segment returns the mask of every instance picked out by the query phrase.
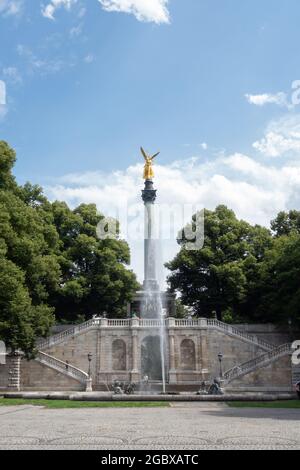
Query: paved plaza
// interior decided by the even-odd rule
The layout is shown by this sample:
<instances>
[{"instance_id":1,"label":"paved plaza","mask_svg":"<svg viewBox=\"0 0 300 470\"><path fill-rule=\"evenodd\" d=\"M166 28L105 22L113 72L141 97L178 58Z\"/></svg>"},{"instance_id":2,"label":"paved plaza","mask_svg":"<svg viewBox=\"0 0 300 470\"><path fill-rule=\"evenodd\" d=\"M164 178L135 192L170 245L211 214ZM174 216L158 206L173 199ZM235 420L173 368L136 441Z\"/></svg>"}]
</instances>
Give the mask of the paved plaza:
<instances>
[{"instance_id":1,"label":"paved plaza","mask_svg":"<svg viewBox=\"0 0 300 470\"><path fill-rule=\"evenodd\" d=\"M231 408L221 403L173 403L170 408L66 409L47 409L27 405L0 408L0 449L93 449L126 450L130 449L161 450L242 449L300 449L300 410L272 409L245 409Z\"/></svg>"}]
</instances>

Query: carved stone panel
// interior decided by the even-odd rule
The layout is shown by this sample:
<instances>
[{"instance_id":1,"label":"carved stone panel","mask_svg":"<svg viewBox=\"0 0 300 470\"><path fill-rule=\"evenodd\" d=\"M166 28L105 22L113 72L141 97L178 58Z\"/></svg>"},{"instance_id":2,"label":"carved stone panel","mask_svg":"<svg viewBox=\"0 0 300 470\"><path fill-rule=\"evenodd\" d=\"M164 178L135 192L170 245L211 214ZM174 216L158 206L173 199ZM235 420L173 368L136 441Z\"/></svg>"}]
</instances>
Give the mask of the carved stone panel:
<instances>
[{"instance_id":1,"label":"carved stone panel","mask_svg":"<svg viewBox=\"0 0 300 470\"><path fill-rule=\"evenodd\" d=\"M180 349L180 368L183 370L196 370L196 362L195 345L194 341L190 339L185 339L181 342Z\"/></svg>"},{"instance_id":2,"label":"carved stone panel","mask_svg":"<svg viewBox=\"0 0 300 470\"><path fill-rule=\"evenodd\" d=\"M126 370L126 345L124 341L120 339L116 339L118 340L113 341L112 348L112 366L113 370L117 371L121 371Z\"/></svg>"}]
</instances>

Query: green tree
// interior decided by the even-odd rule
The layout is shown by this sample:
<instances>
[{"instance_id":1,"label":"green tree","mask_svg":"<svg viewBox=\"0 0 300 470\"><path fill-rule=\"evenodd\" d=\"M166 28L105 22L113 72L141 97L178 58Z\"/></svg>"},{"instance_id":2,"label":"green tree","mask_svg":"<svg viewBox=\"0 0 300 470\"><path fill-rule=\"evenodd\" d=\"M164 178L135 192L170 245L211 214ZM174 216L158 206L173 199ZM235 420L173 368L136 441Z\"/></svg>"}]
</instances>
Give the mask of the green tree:
<instances>
[{"instance_id":1,"label":"green tree","mask_svg":"<svg viewBox=\"0 0 300 470\"><path fill-rule=\"evenodd\" d=\"M15 178L13 176L11 171L15 163L16 159L16 155L13 149L10 148L8 144L4 141L0 141L0 189L11 190L16 190L17 186L15 182Z\"/></svg>"},{"instance_id":2,"label":"green tree","mask_svg":"<svg viewBox=\"0 0 300 470\"><path fill-rule=\"evenodd\" d=\"M239 320L241 316L249 315L249 305L247 305L248 288L249 282L255 284L255 277L264 256L265 251L272 243L271 233L265 228L258 226L254 227L244 221L237 219L233 211L224 206L218 206L215 211L204 210L205 231L203 249L187 250L187 241L184 235L184 229L180 234L178 242L182 248L174 259L166 265L172 271L168 279L171 289L179 291L184 304L192 307L197 315L210 317L216 312L218 319L222 320L224 313L233 312L233 320ZM196 230L196 216L194 216L191 224L194 231ZM243 313L243 306L246 312Z\"/></svg>"},{"instance_id":3,"label":"green tree","mask_svg":"<svg viewBox=\"0 0 300 470\"><path fill-rule=\"evenodd\" d=\"M284 235L288 235L292 232L296 232L296 233L300 234L300 211L292 210L288 212L281 211L277 216L271 223L271 228L276 237L279 237Z\"/></svg>"},{"instance_id":4,"label":"green tree","mask_svg":"<svg viewBox=\"0 0 300 470\"><path fill-rule=\"evenodd\" d=\"M11 349L22 349L28 356L34 352L34 343L37 337L46 335L54 321L77 321L95 314L107 312L109 316L123 316L126 311L126 304L132 297L138 286L135 275L128 268L130 258L129 247L117 234L115 238L102 240L97 237L96 229L103 216L97 213L96 206L83 204L73 211L63 202L50 203L39 186L27 183L23 186L18 186L11 172L17 156L6 142L0 142L0 265L1 269L0 288L0 336Z\"/></svg>"},{"instance_id":5,"label":"green tree","mask_svg":"<svg viewBox=\"0 0 300 470\"><path fill-rule=\"evenodd\" d=\"M62 243L60 261L62 272L62 280L60 289L56 293L52 300L53 305L55 306L57 318L62 321L75 321L83 318L88 319L94 314L106 313L110 317L123 317L126 313L126 305L132 298L138 287L135 275L127 267L130 261L130 256L128 244L117 237L103 240L99 239L96 232L98 223L103 219L103 215L99 214L94 204L83 204L71 211L66 204L61 202L54 202L53 206L54 222Z\"/></svg>"},{"instance_id":6,"label":"green tree","mask_svg":"<svg viewBox=\"0 0 300 470\"><path fill-rule=\"evenodd\" d=\"M300 325L300 234L293 231L290 235L285 235L275 239L272 248L266 252L265 259L261 266L260 276L259 303L256 312L257 317L266 321L283 324L287 325L290 319L294 325Z\"/></svg>"},{"instance_id":7,"label":"green tree","mask_svg":"<svg viewBox=\"0 0 300 470\"><path fill-rule=\"evenodd\" d=\"M60 272L57 254L59 239L54 226L49 225L49 219L42 209L38 210L26 202L23 197L27 190L17 186L11 173L15 160L15 152L5 143L0 141L0 265L1 280L0 307L0 336L12 350L20 348L28 355L33 352L35 337L46 335L54 321L53 310L47 303L50 288L57 288Z\"/></svg>"}]
</instances>

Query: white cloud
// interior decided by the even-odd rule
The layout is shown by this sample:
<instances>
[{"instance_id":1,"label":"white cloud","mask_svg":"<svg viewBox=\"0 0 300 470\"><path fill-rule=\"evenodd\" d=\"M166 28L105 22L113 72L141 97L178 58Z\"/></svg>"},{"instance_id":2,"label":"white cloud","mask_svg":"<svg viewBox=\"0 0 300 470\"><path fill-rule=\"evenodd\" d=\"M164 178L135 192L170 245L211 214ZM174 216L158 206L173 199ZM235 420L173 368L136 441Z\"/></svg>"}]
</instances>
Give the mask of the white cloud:
<instances>
[{"instance_id":1,"label":"white cloud","mask_svg":"<svg viewBox=\"0 0 300 470\"><path fill-rule=\"evenodd\" d=\"M278 157L286 155L300 155L300 114L296 114L291 116L285 116L278 121L274 121L267 127L264 138L258 141L254 142L253 147L265 156L272 157Z\"/></svg>"},{"instance_id":2,"label":"white cloud","mask_svg":"<svg viewBox=\"0 0 300 470\"><path fill-rule=\"evenodd\" d=\"M5 16L15 16L19 15L22 11L23 7L23 0L0 0L0 14L2 14Z\"/></svg>"},{"instance_id":3,"label":"white cloud","mask_svg":"<svg viewBox=\"0 0 300 470\"><path fill-rule=\"evenodd\" d=\"M158 203L170 205L176 204L180 207L184 204L192 204L196 207L206 207L213 210L218 204L226 204L236 212L237 216L253 223L257 223L268 226L270 221L279 211L300 206L300 197L298 189L300 184L300 162L290 162L277 167L261 164L249 156L237 153L229 156L220 156L215 159L204 162L198 158L176 161L169 165L156 165L155 185L158 189ZM140 190L143 184L142 177L142 164L138 164L121 171L108 173L100 172L91 172L65 175L58 183L46 189L50 198L64 200L74 207L82 202L89 203L94 202L105 215L116 216L115 207L123 207L127 204L132 210L142 209L142 204L140 198ZM128 239L132 253L132 266L142 281L143 273L143 244L141 240ZM162 263L172 258L178 249L175 239L162 241ZM174 234L182 225L181 220L175 220ZM162 223L164 231L167 220L163 218Z\"/></svg>"},{"instance_id":4,"label":"white cloud","mask_svg":"<svg viewBox=\"0 0 300 470\"><path fill-rule=\"evenodd\" d=\"M122 12L132 14L140 21L153 22L158 24L165 23L169 23L170 19L169 17L169 13L167 8L168 0L99 0L104 9L105 10L111 12Z\"/></svg>"},{"instance_id":5,"label":"white cloud","mask_svg":"<svg viewBox=\"0 0 300 470\"><path fill-rule=\"evenodd\" d=\"M278 92L280 93L273 94L267 93L254 95L248 94L244 95L249 103L260 107L264 106L268 104L273 104L290 109L292 109L293 105L288 102L288 98L287 94L283 92Z\"/></svg>"},{"instance_id":6,"label":"white cloud","mask_svg":"<svg viewBox=\"0 0 300 470\"><path fill-rule=\"evenodd\" d=\"M135 15L137 20L145 22L153 22L157 24L169 23L170 19L169 11L167 7L169 0L98 0L105 11L110 12L121 12ZM64 8L69 11L78 0L50 0L47 4L42 6L42 15L49 19L54 20L56 12L59 8ZM80 18L84 16L86 12L85 8L81 7L77 16ZM5 0L0 0L0 1L7 1Z\"/></svg>"},{"instance_id":7,"label":"white cloud","mask_svg":"<svg viewBox=\"0 0 300 470\"><path fill-rule=\"evenodd\" d=\"M76 3L77 3L77 0L51 0L48 4L43 6L42 9L42 15L47 18L52 20L56 19L54 17L56 10L62 7L68 10L70 10L72 6Z\"/></svg>"}]
</instances>

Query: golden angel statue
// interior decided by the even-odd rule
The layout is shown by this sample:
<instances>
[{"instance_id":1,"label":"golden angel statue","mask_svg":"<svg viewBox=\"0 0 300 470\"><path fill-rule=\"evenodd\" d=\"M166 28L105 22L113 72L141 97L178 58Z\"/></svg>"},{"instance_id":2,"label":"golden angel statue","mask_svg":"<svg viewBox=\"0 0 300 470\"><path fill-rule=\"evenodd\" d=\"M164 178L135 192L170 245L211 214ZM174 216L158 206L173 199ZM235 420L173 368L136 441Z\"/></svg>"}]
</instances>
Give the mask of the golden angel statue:
<instances>
[{"instance_id":1,"label":"golden angel statue","mask_svg":"<svg viewBox=\"0 0 300 470\"><path fill-rule=\"evenodd\" d=\"M141 152L145 160L144 173L143 178L146 180L150 180L154 177L153 164L153 160L161 153L159 152L155 154L156 155L151 156L146 153L142 147L141 148Z\"/></svg>"}]
</instances>

